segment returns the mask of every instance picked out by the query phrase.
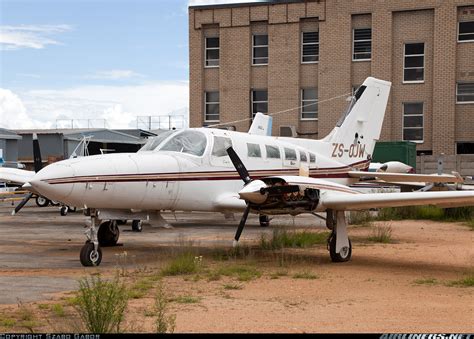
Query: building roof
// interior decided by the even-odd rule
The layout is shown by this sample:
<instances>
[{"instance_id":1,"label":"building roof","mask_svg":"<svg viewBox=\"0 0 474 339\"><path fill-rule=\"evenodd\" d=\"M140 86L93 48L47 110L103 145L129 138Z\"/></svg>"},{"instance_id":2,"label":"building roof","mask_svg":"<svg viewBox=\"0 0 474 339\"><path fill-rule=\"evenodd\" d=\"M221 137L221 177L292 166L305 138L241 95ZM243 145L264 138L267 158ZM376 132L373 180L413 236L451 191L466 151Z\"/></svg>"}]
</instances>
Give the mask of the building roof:
<instances>
[{"instance_id":1,"label":"building roof","mask_svg":"<svg viewBox=\"0 0 474 339\"><path fill-rule=\"evenodd\" d=\"M22 138L22 137L13 131L1 128L0 129L0 139L17 140L21 140Z\"/></svg>"},{"instance_id":2,"label":"building roof","mask_svg":"<svg viewBox=\"0 0 474 339\"><path fill-rule=\"evenodd\" d=\"M209 4L193 5L188 7L191 9L197 9L220 8L241 7L256 6L260 5L283 4L289 3L308 2L319 2L322 0L253 0L255 1L249 0L237 0L233 3L220 3L217 1L213 3Z\"/></svg>"}]
</instances>

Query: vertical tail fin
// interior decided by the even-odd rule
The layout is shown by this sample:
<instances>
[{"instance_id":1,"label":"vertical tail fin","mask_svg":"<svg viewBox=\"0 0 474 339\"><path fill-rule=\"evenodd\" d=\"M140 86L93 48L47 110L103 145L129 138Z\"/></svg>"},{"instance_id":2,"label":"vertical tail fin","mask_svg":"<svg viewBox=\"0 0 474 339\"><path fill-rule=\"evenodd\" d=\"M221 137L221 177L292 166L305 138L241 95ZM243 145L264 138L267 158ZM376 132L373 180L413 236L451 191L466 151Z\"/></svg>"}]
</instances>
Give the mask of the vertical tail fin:
<instances>
[{"instance_id":1,"label":"vertical tail fin","mask_svg":"<svg viewBox=\"0 0 474 339\"><path fill-rule=\"evenodd\" d=\"M262 114L263 113L257 113L254 118L251 126L248 133L254 135L271 136L272 132L272 122L273 118L271 116Z\"/></svg>"},{"instance_id":2,"label":"vertical tail fin","mask_svg":"<svg viewBox=\"0 0 474 339\"><path fill-rule=\"evenodd\" d=\"M372 157L376 142L380 137L391 86L390 82L368 77L359 88L353 97L348 108L336 126L328 136L322 140L331 144L331 157L335 158L344 163L349 164L369 159Z\"/></svg>"}]
</instances>

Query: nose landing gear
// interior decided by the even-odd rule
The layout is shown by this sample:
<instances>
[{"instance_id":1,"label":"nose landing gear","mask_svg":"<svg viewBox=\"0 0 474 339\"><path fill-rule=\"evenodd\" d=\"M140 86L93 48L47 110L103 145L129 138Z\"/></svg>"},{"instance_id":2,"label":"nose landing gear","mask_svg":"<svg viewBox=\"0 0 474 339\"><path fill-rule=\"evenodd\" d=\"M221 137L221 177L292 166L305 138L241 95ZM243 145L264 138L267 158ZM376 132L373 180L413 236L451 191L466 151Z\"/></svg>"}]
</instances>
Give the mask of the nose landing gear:
<instances>
[{"instance_id":1,"label":"nose landing gear","mask_svg":"<svg viewBox=\"0 0 474 339\"><path fill-rule=\"evenodd\" d=\"M82 265L88 267L95 266L99 266L101 262L102 258L102 252L99 246L98 234L97 230L96 225L99 221L95 211L91 211L91 226L87 229L85 233L88 240L86 242L82 248L80 254L80 261Z\"/></svg>"}]
</instances>

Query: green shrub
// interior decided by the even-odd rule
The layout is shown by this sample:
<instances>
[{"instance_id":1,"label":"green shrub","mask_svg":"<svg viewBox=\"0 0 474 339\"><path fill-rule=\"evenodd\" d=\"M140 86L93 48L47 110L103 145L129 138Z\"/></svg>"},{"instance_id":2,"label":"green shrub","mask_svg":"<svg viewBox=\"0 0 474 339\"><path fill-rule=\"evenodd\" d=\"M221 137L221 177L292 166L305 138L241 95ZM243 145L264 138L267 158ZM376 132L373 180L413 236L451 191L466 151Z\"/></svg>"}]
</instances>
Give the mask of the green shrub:
<instances>
[{"instance_id":1,"label":"green shrub","mask_svg":"<svg viewBox=\"0 0 474 339\"><path fill-rule=\"evenodd\" d=\"M390 243L391 241L392 233L392 229L390 225L386 226L377 226L372 230L372 234L368 238L369 241L380 243Z\"/></svg>"},{"instance_id":2,"label":"green shrub","mask_svg":"<svg viewBox=\"0 0 474 339\"><path fill-rule=\"evenodd\" d=\"M85 278L79 281L79 289L77 297L77 303L75 306L87 331L94 333L118 333L124 317L124 313L128 303L128 294L125 286L118 277L110 281L103 280L100 276Z\"/></svg>"},{"instance_id":3,"label":"green shrub","mask_svg":"<svg viewBox=\"0 0 474 339\"><path fill-rule=\"evenodd\" d=\"M193 274L198 272L200 267L200 260L195 259L198 258L194 254L189 252L184 253L180 254L170 263L162 270L162 274L166 276L175 276L180 275Z\"/></svg>"},{"instance_id":4,"label":"green shrub","mask_svg":"<svg viewBox=\"0 0 474 339\"><path fill-rule=\"evenodd\" d=\"M268 250L273 250L285 248L307 248L316 244L326 244L329 233L325 232L317 233L305 231L301 232L292 231L290 232L284 229L278 228L273 229L273 235L271 239L267 239L266 235L262 235L260 243L260 248Z\"/></svg>"},{"instance_id":5,"label":"green shrub","mask_svg":"<svg viewBox=\"0 0 474 339\"><path fill-rule=\"evenodd\" d=\"M156 319L155 323L156 327L156 333L173 333L175 328L176 319L176 315L168 315L168 308L169 306L168 297L165 292L162 284L160 283L157 289L157 293L155 297L155 309Z\"/></svg>"}]
</instances>

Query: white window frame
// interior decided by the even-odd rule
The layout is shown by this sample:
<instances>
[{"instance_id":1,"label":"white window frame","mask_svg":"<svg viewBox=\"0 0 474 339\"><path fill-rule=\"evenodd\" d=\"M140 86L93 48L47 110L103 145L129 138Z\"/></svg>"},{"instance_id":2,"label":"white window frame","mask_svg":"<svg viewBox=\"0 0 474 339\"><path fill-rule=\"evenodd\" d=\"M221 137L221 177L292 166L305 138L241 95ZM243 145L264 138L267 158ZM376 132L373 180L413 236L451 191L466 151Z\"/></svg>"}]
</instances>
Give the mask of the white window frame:
<instances>
[{"instance_id":1,"label":"white window frame","mask_svg":"<svg viewBox=\"0 0 474 339\"><path fill-rule=\"evenodd\" d=\"M266 103L267 105L267 112L260 112L266 114L268 113L268 90L266 89L252 89L251 94L251 115L252 121L255 117L255 115L259 112L254 112L254 103ZM267 92L267 100L265 101L254 101L254 92L258 92L256 91L263 91Z\"/></svg>"},{"instance_id":2,"label":"white window frame","mask_svg":"<svg viewBox=\"0 0 474 339\"><path fill-rule=\"evenodd\" d=\"M372 28L370 27L366 27L368 28L354 28L352 31L352 60L353 62L366 61L371 61L372 53ZM371 45L370 55L371 57L370 58L362 59L354 59L355 49L355 30L359 30L360 29L370 29L371 31L371 39L369 40L370 39L356 40L359 42L365 42L370 41Z\"/></svg>"},{"instance_id":3,"label":"white window frame","mask_svg":"<svg viewBox=\"0 0 474 339\"><path fill-rule=\"evenodd\" d=\"M465 20L463 21L459 21L457 27L457 42L460 43L472 43L474 42L474 38L470 40L459 40L460 32L460 24L464 22L474 22L474 20ZM468 33L471 34L473 33Z\"/></svg>"},{"instance_id":4,"label":"white window frame","mask_svg":"<svg viewBox=\"0 0 474 339\"><path fill-rule=\"evenodd\" d=\"M268 34L252 34L252 66L267 66L269 61L269 46L268 41L269 43L269 38ZM256 64L255 61L255 49L257 48L267 48L267 62L265 63L260 63ZM266 35L267 37L267 45L255 45L255 36L264 36Z\"/></svg>"},{"instance_id":5,"label":"white window frame","mask_svg":"<svg viewBox=\"0 0 474 339\"><path fill-rule=\"evenodd\" d=\"M461 84L468 83L473 85L474 87L474 82L457 82L456 85L456 104L461 104L459 105L466 104L474 104L474 101L458 101L458 90L459 84ZM473 94L474 96L474 93Z\"/></svg>"},{"instance_id":6,"label":"white window frame","mask_svg":"<svg viewBox=\"0 0 474 339\"><path fill-rule=\"evenodd\" d=\"M426 65L426 43L424 42L407 42L403 44L403 56L402 83L405 84L420 84L425 82L426 72L425 73ZM414 57L423 56L423 80L410 80L406 81L405 78L405 69L417 69L422 67L413 67L407 68L405 67L406 55L406 45L408 44L423 44L423 54L417 54L409 55L409 57Z\"/></svg>"},{"instance_id":7,"label":"white window frame","mask_svg":"<svg viewBox=\"0 0 474 339\"><path fill-rule=\"evenodd\" d=\"M319 30L317 31L311 31L301 32L301 64L318 64L319 62L319 49L320 45L319 38ZM305 61L303 60L304 56L303 54L304 46L306 45L317 45L318 47L318 54L316 55L317 59L317 61ZM317 33L318 35L318 42L316 43L304 43L304 33Z\"/></svg>"},{"instance_id":8,"label":"white window frame","mask_svg":"<svg viewBox=\"0 0 474 339\"><path fill-rule=\"evenodd\" d=\"M404 141L408 141L419 144L423 144L424 142L425 122L425 103L423 102L418 101L414 101L412 102L403 102L402 105L402 140ZM405 129L420 129L420 127L405 127L405 104L422 104L423 108L422 109L422 114L418 114L414 115L412 114L408 116L422 116L423 120L421 129L422 129L423 140L405 140L404 137L404 133Z\"/></svg>"},{"instance_id":9,"label":"white window frame","mask_svg":"<svg viewBox=\"0 0 474 339\"><path fill-rule=\"evenodd\" d=\"M220 122L220 92L218 91L205 91L204 94L204 122L207 123L211 123ZM207 120L207 115L208 117L207 110L207 105L210 104L218 104L219 106L219 120ZM219 101L217 102L207 102L207 93L214 93L219 93Z\"/></svg>"},{"instance_id":10,"label":"white window frame","mask_svg":"<svg viewBox=\"0 0 474 339\"><path fill-rule=\"evenodd\" d=\"M204 67L207 68L219 68L220 66L220 37L218 36L208 36L204 38L205 42L204 55ZM219 50L219 59L208 59L213 61L217 60L218 61L218 65L207 65L208 60L207 57L207 51L209 50ZM219 47L207 47L207 39L212 39L214 38L218 38L219 40Z\"/></svg>"},{"instance_id":11,"label":"white window frame","mask_svg":"<svg viewBox=\"0 0 474 339\"><path fill-rule=\"evenodd\" d=\"M300 120L303 121L318 121L319 119L319 104L318 106L319 99L319 95L318 88L314 87L315 88L302 88L300 91L300 98L301 98L300 102L301 106L300 113ZM317 111L315 112L304 112L307 113L314 113L316 114L316 118L303 118L303 109L307 104L308 106L315 100L304 100L304 90L309 90L311 89L315 89L316 91L316 98L315 103L317 107Z\"/></svg>"}]
</instances>

